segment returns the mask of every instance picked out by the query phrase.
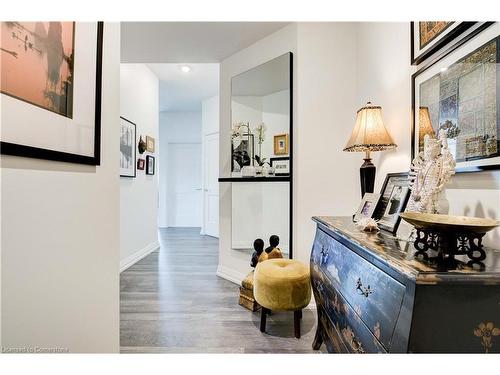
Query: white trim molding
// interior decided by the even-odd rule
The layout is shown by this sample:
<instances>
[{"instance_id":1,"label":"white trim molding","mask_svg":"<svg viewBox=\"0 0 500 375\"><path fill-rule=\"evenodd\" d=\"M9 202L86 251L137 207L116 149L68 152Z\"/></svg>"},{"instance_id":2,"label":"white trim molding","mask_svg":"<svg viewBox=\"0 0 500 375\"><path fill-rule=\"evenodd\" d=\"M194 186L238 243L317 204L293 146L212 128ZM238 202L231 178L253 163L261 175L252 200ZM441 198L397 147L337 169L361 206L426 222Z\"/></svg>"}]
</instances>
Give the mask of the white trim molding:
<instances>
[{"instance_id":1,"label":"white trim molding","mask_svg":"<svg viewBox=\"0 0 500 375\"><path fill-rule=\"evenodd\" d=\"M156 250L160 247L159 241L154 241L156 242L151 243L133 254L120 261L120 273L122 272L136 263L148 255Z\"/></svg>"},{"instance_id":2,"label":"white trim molding","mask_svg":"<svg viewBox=\"0 0 500 375\"><path fill-rule=\"evenodd\" d=\"M234 283L238 285L241 285L242 280L247 276L232 269L229 269L226 267L219 265L216 274L217 276Z\"/></svg>"}]
</instances>

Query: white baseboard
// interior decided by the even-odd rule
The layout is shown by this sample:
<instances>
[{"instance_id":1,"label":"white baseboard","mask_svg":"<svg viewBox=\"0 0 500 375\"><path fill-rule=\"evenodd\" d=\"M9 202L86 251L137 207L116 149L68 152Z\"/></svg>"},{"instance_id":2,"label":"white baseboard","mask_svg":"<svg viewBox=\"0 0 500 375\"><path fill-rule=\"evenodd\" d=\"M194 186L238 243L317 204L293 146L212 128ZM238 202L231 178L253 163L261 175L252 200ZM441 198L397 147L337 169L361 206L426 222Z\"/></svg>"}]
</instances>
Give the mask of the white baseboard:
<instances>
[{"instance_id":1,"label":"white baseboard","mask_svg":"<svg viewBox=\"0 0 500 375\"><path fill-rule=\"evenodd\" d=\"M160 247L159 241L155 241L131 255L120 261L120 273L139 261Z\"/></svg>"},{"instance_id":2,"label":"white baseboard","mask_svg":"<svg viewBox=\"0 0 500 375\"><path fill-rule=\"evenodd\" d=\"M241 285L242 280L246 277L246 275L223 266L219 265L216 274L217 276L234 283L238 285Z\"/></svg>"}]
</instances>

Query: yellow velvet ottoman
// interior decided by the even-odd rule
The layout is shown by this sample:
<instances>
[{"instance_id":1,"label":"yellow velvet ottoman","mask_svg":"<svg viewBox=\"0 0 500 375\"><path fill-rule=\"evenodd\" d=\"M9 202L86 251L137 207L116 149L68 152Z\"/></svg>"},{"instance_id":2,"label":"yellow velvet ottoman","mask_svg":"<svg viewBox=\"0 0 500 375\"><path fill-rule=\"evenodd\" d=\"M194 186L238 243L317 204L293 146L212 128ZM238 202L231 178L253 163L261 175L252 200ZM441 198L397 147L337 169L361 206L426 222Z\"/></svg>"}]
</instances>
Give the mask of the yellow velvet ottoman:
<instances>
[{"instance_id":1,"label":"yellow velvet ottoman","mask_svg":"<svg viewBox=\"0 0 500 375\"><path fill-rule=\"evenodd\" d=\"M302 309L309 304L311 297L310 277L309 268L301 262L290 259L270 259L257 265L254 274L254 292L255 300L262 306L260 331L265 333L266 317L271 310L280 311L294 311L294 319L295 337L300 338L300 320L302 317Z\"/></svg>"}]
</instances>

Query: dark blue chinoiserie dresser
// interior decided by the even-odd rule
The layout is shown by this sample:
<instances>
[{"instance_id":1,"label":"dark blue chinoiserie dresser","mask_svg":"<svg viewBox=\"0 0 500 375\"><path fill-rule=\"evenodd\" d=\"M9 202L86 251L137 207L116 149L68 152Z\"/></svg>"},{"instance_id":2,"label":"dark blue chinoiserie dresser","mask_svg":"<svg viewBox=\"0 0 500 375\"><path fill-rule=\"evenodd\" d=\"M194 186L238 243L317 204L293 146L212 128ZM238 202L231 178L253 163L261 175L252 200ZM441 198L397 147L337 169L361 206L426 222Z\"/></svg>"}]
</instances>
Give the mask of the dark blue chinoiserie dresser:
<instances>
[{"instance_id":1,"label":"dark blue chinoiserie dresser","mask_svg":"<svg viewBox=\"0 0 500 375\"><path fill-rule=\"evenodd\" d=\"M310 261L312 286L317 306L318 326L312 348L319 349L323 342L329 352L350 353L399 353L403 352L438 353L500 353L500 250L486 249L487 257L482 263L472 264L458 256L455 262L446 266L417 256L412 243L400 240L387 232L367 233L356 229L351 217L314 217L317 228Z\"/></svg>"}]
</instances>

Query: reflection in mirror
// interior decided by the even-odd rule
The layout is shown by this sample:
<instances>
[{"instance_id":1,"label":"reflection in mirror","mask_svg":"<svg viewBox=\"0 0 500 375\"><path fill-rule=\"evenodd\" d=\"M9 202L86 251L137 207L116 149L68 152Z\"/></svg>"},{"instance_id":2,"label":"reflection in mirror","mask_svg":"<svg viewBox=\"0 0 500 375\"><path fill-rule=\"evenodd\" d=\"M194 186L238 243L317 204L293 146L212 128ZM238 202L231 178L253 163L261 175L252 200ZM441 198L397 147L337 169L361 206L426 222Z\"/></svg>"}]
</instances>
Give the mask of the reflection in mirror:
<instances>
[{"instance_id":1,"label":"reflection in mirror","mask_svg":"<svg viewBox=\"0 0 500 375\"><path fill-rule=\"evenodd\" d=\"M286 257L291 256L291 215L292 209L290 196L291 186L291 125L292 121L291 110L291 53L288 53L232 78L231 107L232 177L262 177L255 181L241 180L232 182L232 248L240 250L253 250L253 241L258 238L264 239L265 247L269 246L270 235L277 235L281 239L278 247Z\"/></svg>"},{"instance_id":2,"label":"reflection in mirror","mask_svg":"<svg viewBox=\"0 0 500 375\"><path fill-rule=\"evenodd\" d=\"M274 176L273 170L276 166L277 157L288 157L289 151L290 109L290 64L291 54L286 54L232 78L231 112L232 122L232 176Z\"/></svg>"},{"instance_id":3,"label":"reflection in mirror","mask_svg":"<svg viewBox=\"0 0 500 375\"><path fill-rule=\"evenodd\" d=\"M289 253L289 182L275 182L271 183L267 182L232 182L232 249L247 250L253 249L253 243L256 238L262 238L265 244L265 248L269 246L269 237L272 235L278 235L280 239L279 247L284 255Z\"/></svg>"}]
</instances>

